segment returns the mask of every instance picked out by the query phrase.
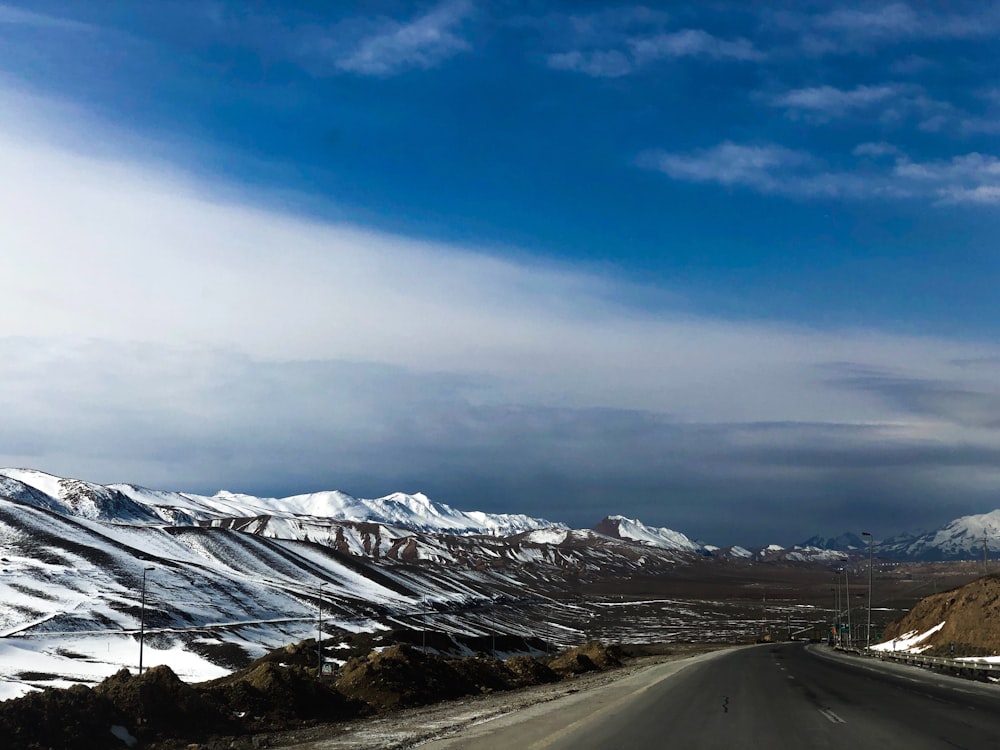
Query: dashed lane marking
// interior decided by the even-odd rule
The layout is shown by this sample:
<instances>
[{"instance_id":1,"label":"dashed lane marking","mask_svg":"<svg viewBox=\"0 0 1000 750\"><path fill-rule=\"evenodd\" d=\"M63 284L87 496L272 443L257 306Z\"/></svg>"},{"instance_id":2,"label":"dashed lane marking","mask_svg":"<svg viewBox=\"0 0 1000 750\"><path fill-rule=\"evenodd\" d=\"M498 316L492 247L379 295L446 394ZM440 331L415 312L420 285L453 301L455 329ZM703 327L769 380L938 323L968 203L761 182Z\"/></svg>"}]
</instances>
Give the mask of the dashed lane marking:
<instances>
[{"instance_id":1,"label":"dashed lane marking","mask_svg":"<svg viewBox=\"0 0 1000 750\"><path fill-rule=\"evenodd\" d=\"M830 709L820 708L819 712L832 723L846 723L846 721Z\"/></svg>"}]
</instances>

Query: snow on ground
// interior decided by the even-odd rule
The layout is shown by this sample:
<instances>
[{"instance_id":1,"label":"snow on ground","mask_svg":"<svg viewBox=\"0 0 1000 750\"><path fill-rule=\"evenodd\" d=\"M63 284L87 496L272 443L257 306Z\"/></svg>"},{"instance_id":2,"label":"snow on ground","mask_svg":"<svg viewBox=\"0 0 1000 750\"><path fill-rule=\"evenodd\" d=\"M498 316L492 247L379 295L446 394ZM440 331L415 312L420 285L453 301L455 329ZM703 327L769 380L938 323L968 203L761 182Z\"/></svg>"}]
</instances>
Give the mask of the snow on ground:
<instances>
[{"instance_id":1,"label":"snow on ground","mask_svg":"<svg viewBox=\"0 0 1000 750\"><path fill-rule=\"evenodd\" d=\"M136 672L138 665L138 638L125 634L106 633L63 637L0 639L0 701L16 697L38 689L40 685L64 688L77 683L94 685L123 668ZM185 681L196 682L214 679L228 674L229 670L216 665L182 647L180 640L159 638L154 634L144 642L144 667L166 664Z\"/></svg>"},{"instance_id":2,"label":"snow on ground","mask_svg":"<svg viewBox=\"0 0 1000 750\"><path fill-rule=\"evenodd\" d=\"M846 553L835 550L827 550L812 546L801 547L797 546L785 556L789 561L814 561L837 562L847 560L848 556Z\"/></svg>"},{"instance_id":3,"label":"snow on ground","mask_svg":"<svg viewBox=\"0 0 1000 750\"><path fill-rule=\"evenodd\" d=\"M918 633L915 629L891 640L871 646L871 650L886 652L905 652L913 654L918 654L930 647L930 644L918 645L944 627L946 620L922 633Z\"/></svg>"},{"instance_id":4,"label":"snow on ground","mask_svg":"<svg viewBox=\"0 0 1000 750\"><path fill-rule=\"evenodd\" d=\"M539 544L547 544L558 545L565 541L568 535L568 529L553 527L542 529L534 530L525 535L524 541Z\"/></svg>"}]
</instances>

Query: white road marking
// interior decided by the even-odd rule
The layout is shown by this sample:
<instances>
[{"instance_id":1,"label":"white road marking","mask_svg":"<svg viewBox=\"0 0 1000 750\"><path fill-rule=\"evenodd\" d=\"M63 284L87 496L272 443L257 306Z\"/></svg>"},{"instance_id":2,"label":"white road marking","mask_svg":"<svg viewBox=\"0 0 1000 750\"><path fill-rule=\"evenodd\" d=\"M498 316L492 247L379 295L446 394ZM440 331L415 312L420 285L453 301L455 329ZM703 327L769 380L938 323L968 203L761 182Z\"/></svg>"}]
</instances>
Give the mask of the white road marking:
<instances>
[{"instance_id":1,"label":"white road marking","mask_svg":"<svg viewBox=\"0 0 1000 750\"><path fill-rule=\"evenodd\" d=\"M820 713L832 723L846 723L846 721L830 709L820 708Z\"/></svg>"}]
</instances>

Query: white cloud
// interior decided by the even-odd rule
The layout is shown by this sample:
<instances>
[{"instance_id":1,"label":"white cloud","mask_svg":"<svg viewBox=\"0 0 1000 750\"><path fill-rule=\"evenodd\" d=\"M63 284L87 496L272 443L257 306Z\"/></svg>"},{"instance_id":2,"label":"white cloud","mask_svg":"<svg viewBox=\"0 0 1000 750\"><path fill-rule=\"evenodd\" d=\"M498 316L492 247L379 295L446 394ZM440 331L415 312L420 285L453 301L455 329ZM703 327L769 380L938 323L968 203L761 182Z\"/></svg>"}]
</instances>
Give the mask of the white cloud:
<instances>
[{"instance_id":1,"label":"white cloud","mask_svg":"<svg viewBox=\"0 0 1000 750\"><path fill-rule=\"evenodd\" d=\"M909 120L916 120L917 127L926 132L938 132L944 130L969 131L975 118L958 110L951 103L928 96L920 86L913 84L886 83L877 85L860 85L850 89L841 89L828 85L795 89L773 97L769 102L772 106L784 108L791 119L802 119L815 123L822 123L835 119L851 117L864 118L868 121L875 120L884 127L897 127Z\"/></svg>"},{"instance_id":2,"label":"white cloud","mask_svg":"<svg viewBox=\"0 0 1000 750\"><path fill-rule=\"evenodd\" d=\"M925 32L934 32L925 28L922 20L914 10L905 3L891 3L873 8L837 8L825 14L818 15L815 20L815 25L820 28L829 29L854 35L896 37L909 37Z\"/></svg>"},{"instance_id":3,"label":"white cloud","mask_svg":"<svg viewBox=\"0 0 1000 750\"><path fill-rule=\"evenodd\" d=\"M586 51L575 50L569 52L548 54L547 61L550 68L583 73L592 77L605 78L612 78L627 75L633 71L633 66L630 60L622 53L616 50L604 51Z\"/></svg>"},{"instance_id":4,"label":"white cloud","mask_svg":"<svg viewBox=\"0 0 1000 750\"><path fill-rule=\"evenodd\" d=\"M85 23L73 20L26 10L5 4L0 3L0 25L6 24L10 25L29 26L87 32L94 31L95 27Z\"/></svg>"},{"instance_id":5,"label":"white cloud","mask_svg":"<svg viewBox=\"0 0 1000 750\"><path fill-rule=\"evenodd\" d=\"M456 30L472 14L472 5L465 0L451 0L435 7L426 13L406 22L382 19L369 31L357 39L336 38L328 41L338 69L364 75L389 76L411 68L427 69L435 67L447 59L471 49L470 45ZM352 30L352 24L347 24L343 30Z\"/></svg>"},{"instance_id":6,"label":"white cloud","mask_svg":"<svg viewBox=\"0 0 1000 750\"><path fill-rule=\"evenodd\" d=\"M306 361L366 362L411 371L476 377L478 399L504 402L654 410L693 420L838 419L852 411L845 403L815 398L807 372L817 360L868 356L878 363L921 361L908 349L943 348L950 360L969 355L965 348L933 343L873 339L637 311L626 304L633 290L622 283L570 269L526 265L469 249L419 241L352 226L317 222L210 196L204 187L134 162L84 155L10 133L0 135L0 199L8 218L0 226L5 288L0 298L0 337L53 341L102 340L119 344L229 352L261 362ZM649 157L676 179L710 182L776 192L790 173L801 190L822 191L820 164L807 154L774 146L727 144L696 154Z\"/></svg>"},{"instance_id":7,"label":"white cloud","mask_svg":"<svg viewBox=\"0 0 1000 750\"><path fill-rule=\"evenodd\" d=\"M636 163L641 167L659 171L676 180L746 188L762 193L801 198L834 198L857 200L875 197L887 199L917 199L940 203L998 204L997 189L1000 185L1000 158L973 152L943 160L915 161L888 144L872 143L859 145L853 151L854 156L896 156L891 165L863 162L835 169L808 153L771 144L747 145L724 142L713 147L685 153L650 151L641 154Z\"/></svg>"},{"instance_id":8,"label":"white cloud","mask_svg":"<svg viewBox=\"0 0 1000 750\"><path fill-rule=\"evenodd\" d=\"M724 60L742 62L762 60L767 56L749 40L741 37L730 39L718 37L702 29L690 28L668 32L663 30L668 18L666 14L644 8L628 8L603 11L585 15L547 16L544 23L537 21L542 28L555 26L555 32L549 29L547 42L558 50L545 56L548 65L554 69L575 71L594 77L618 77L634 73L661 60L687 58L720 61Z\"/></svg>"},{"instance_id":9,"label":"white cloud","mask_svg":"<svg viewBox=\"0 0 1000 750\"><path fill-rule=\"evenodd\" d=\"M866 156L876 158L899 155L901 152L899 148L891 144L884 142L867 142L859 144L852 150L852 154L856 156Z\"/></svg>"},{"instance_id":10,"label":"white cloud","mask_svg":"<svg viewBox=\"0 0 1000 750\"><path fill-rule=\"evenodd\" d=\"M894 169L895 176L921 186L948 203L963 203L983 205L1000 205L1000 159L994 156L977 153L971 153L944 160L917 162L904 158L899 159Z\"/></svg>"},{"instance_id":11,"label":"white cloud","mask_svg":"<svg viewBox=\"0 0 1000 750\"><path fill-rule=\"evenodd\" d=\"M739 38L732 40L722 39L700 29L686 29L675 32L658 34L654 36L629 38L627 44L637 65L643 65L662 59L689 57L700 57L718 60L728 59L738 61L758 61L766 56L747 39Z\"/></svg>"},{"instance_id":12,"label":"white cloud","mask_svg":"<svg viewBox=\"0 0 1000 750\"><path fill-rule=\"evenodd\" d=\"M687 153L675 153L660 151L649 151L639 156L639 165L660 171L676 180L746 187L760 192L796 195L835 194L841 191L850 175L835 175L822 172L822 163L807 152L771 144L757 145L738 144L727 141L710 148Z\"/></svg>"},{"instance_id":13,"label":"white cloud","mask_svg":"<svg viewBox=\"0 0 1000 750\"><path fill-rule=\"evenodd\" d=\"M854 110L864 109L900 96L903 92L902 87L892 84L886 84L875 86L862 85L849 90L839 89L828 85L795 89L774 98L770 103L774 106L787 108L791 112L815 113L830 117L840 117Z\"/></svg>"},{"instance_id":14,"label":"white cloud","mask_svg":"<svg viewBox=\"0 0 1000 750\"><path fill-rule=\"evenodd\" d=\"M767 14L767 23L799 34L799 46L806 52L813 55L860 53L868 53L881 46L915 40L974 40L991 38L1000 27L1000 9L993 3L976 6L969 12L953 9L941 10L925 5L917 7L907 3L891 3L836 7L826 13L778 12ZM910 62L916 62L911 55Z\"/></svg>"}]
</instances>

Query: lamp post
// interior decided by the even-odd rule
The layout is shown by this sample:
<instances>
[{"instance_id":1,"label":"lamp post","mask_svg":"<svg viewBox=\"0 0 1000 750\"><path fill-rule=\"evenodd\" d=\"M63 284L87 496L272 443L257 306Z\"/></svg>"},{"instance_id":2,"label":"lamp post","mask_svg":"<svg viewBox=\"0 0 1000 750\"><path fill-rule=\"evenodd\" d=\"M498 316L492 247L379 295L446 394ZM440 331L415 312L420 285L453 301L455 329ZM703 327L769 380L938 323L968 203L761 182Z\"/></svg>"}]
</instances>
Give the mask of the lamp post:
<instances>
[{"instance_id":1,"label":"lamp post","mask_svg":"<svg viewBox=\"0 0 1000 750\"><path fill-rule=\"evenodd\" d=\"M140 622L139 657L138 673L141 677L143 670L144 629L144 619L146 592L147 573L155 569L152 567L145 567L142 574L141 597Z\"/></svg>"},{"instance_id":2,"label":"lamp post","mask_svg":"<svg viewBox=\"0 0 1000 750\"><path fill-rule=\"evenodd\" d=\"M849 649L851 646L853 633L851 619L851 605L849 587L849 571L846 565L844 569L845 585L845 602L847 618L847 645Z\"/></svg>"},{"instance_id":3,"label":"lamp post","mask_svg":"<svg viewBox=\"0 0 1000 750\"><path fill-rule=\"evenodd\" d=\"M872 602L873 574L873 535L869 532L863 530L862 537L868 537L869 543L869 570L868 605L867 621L866 644L866 650L869 650L871 645L871 624Z\"/></svg>"},{"instance_id":4,"label":"lamp post","mask_svg":"<svg viewBox=\"0 0 1000 750\"><path fill-rule=\"evenodd\" d=\"M835 576L834 597L835 601L834 616L835 640L838 646L840 643L840 601L839 578L839 569L838 569Z\"/></svg>"},{"instance_id":5,"label":"lamp post","mask_svg":"<svg viewBox=\"0 0 1000 750\"><path fill-rule=\"evenodd\" d=\"M838 567L835 576L835 614L834 618L835 630L835 638L837 646L843 646L842 619L841 595L840 586L840 575L843 569Z\"/></svg>"},{"instance_id":6,"label":"lamp post","mask_svg":"<svg viewBox=\"0 0 1000 750\"><path fill-rule=\"evenodd\" d=\"M323 610L323 587L327 582L323 582L319 584L318 606L317 652L317 662L318 666L317 673L317 679L322 678L323 661L322 648L322 641L323 633L322 629L323 617L322 608Z\"/></svg>"}]
</instances>

